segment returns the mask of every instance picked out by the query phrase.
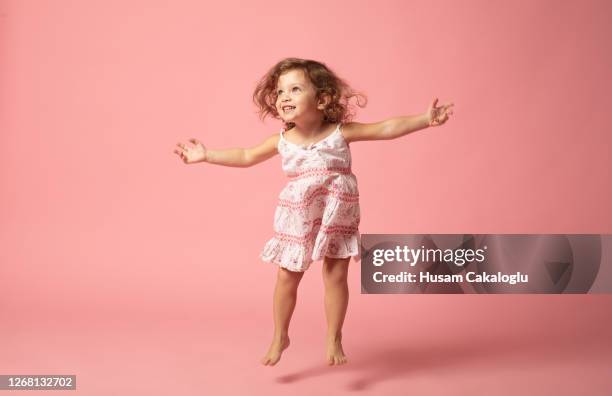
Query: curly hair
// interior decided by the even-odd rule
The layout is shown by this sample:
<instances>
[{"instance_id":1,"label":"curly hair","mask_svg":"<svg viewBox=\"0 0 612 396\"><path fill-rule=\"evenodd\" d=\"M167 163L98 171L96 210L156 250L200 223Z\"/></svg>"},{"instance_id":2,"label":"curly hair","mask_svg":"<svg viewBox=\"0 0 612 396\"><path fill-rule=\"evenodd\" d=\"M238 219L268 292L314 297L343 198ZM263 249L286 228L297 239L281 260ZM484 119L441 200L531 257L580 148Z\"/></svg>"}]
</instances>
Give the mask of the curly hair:
<instances>
[{"instance_id":1,"label":"curly hair","mask_svg":"<svg viewBox=\"0 0 612 396\"><path fill-rule=\"evenodd\" d=\"M296 69L302 69L316 90L316 101L327 95L332 98L323 111L325 121L332 123L350 121L354 115L351 111L353 107L348 103L352 97L356 97L358 106L363 108L367 103L367 97L360 93L353 91L346 82L339 77L323 63L311 60L296 58L285 58L272 67L259 81L253 94L253 100L258 108L258 113L262 122L269 115L276 119L281 118L276 108L276 102L278 95L276 89L279 77L285 72ZM296 125L292 122L284 122L286 131L292 128ZM358 101L361 96L365 101L363 105Z\"/></svg>"}]
</instances>

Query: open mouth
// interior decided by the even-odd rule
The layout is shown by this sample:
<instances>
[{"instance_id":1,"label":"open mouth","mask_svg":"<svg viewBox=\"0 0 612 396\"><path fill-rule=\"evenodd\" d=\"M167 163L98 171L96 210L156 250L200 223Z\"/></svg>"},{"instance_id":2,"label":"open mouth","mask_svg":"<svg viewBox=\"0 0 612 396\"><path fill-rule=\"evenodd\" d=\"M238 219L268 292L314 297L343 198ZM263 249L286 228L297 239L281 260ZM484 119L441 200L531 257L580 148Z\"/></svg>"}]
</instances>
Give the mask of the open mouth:
<instances>
[{"instance_id":1,"label":"open mouth","mask_svg":"<svg viewBox=\"0 0 612 396\"><path fill-rule=\"evenodd\" d=\"M295 108L295 106L285 106L287 107L283 107L283 111L286 113L288 113L292 112Z\"/></svg>"}]
</instances>

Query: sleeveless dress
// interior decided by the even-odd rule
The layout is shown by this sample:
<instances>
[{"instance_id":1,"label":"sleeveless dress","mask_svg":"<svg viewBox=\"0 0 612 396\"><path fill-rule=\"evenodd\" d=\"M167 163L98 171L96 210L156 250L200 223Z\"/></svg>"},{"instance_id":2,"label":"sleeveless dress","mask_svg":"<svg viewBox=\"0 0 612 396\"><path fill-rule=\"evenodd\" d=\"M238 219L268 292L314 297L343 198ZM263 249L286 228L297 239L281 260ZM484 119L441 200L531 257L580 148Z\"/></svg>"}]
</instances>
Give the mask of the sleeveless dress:
<instances>
[{"instance_id":1,"label":"sleeveless dress","mask_svg":"<svg viewBox=\"0 0 612 396\"><path fill-rule=\"evenodd\" d=\"M307 270L312 262L322 259L326 256L337 258L354 257L354 261L360 261L361 247L359 229L360 215L359 196L357 180L351 169L351 156L350 149L340 130L340 122L334 132L318 142L307 145L297 145L286 140L281 129L277 148L282 160L282 170L289 179L287 184L280 193L273 224L274 235L265 245L259 257L265 262L273 263L292 271L302 272Z\"/></svg>"}]
</instances>

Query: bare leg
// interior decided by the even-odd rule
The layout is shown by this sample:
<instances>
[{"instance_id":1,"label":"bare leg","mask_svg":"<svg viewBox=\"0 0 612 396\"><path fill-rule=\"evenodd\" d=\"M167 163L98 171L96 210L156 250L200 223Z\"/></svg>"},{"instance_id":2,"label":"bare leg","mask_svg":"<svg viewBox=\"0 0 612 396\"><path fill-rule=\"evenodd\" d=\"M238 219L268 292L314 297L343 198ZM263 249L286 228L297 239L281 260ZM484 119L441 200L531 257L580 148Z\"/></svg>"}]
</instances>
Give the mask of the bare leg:
<instances>
[{"instance_id":1,"label":"bare leg","mask_svg":"<svg viewBox=\"0 0 612 396\"><path fill-rule=\"evenodd\" d=\"M348 268L350 257L344 258L335 258L325 257L323 265L323 276L325 287L325 308L328 325L327 338L327 363L330 365L340 365L348 362L341 345L342 334L342 328L347 309L349 296L347 280Z\"/></svg>"},{"instance_id":2,"label":"bare leg","mask_svg":"<svg viewBox=\"0 0 612 396\"><path fill-rule=\"evenodd\" d=\"M261 364L273 366L279 361L282 353L290 344L288 333L289 324L296 304L297 294L299 283L305 272L295 272L279 267L278 275L273 298L273 313L275 330L272 342L268 351L265 356L261 359Z\"/></svg>"}]
</instances>

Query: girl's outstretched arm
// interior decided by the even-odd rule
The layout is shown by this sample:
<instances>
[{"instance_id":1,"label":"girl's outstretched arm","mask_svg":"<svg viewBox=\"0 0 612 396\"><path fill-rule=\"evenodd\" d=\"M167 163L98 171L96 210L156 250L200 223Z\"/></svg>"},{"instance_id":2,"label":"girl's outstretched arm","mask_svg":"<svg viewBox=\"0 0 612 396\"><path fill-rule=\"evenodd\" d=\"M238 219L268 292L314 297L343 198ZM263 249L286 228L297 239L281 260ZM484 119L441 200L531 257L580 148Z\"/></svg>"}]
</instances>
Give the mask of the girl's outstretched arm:
<instances>
[{"instance_id":1,"label":"girl's outstretched arm","mask_svg":"<svg viewBox=\"0 0 612 396\"><path fill-rule=\"evenodd\" d=\"M180 143L176 144L178 148L173 151L182 158L185 164L202 162L206 162L219 165L237 167L249 167L272 157L277 153L277 146L279 138L278 133L270 136L260 144L250 148L235 148L220 150L211 150L206 148L201 142L196 139L190 139L189 142L193 143L193 147Z\"/></svg>"},{"instance_id":2,"label":"girl's outstretched arm","mask_svg":"<svg viewBox=\"0 0 612 396\"><path fill-rule=\"evenodd\" d=\"M278 153L277 148L279 142L280 136L279 134L274 134L266 138L261 144L248 148L244 149L244 155L246 166L252 166L271 158Z\"/></svg>"},{"instance_id":3,"label":"girl's outstretched arm","mask_svg":"<svg viewBox=\"0 0 612 396\"><path fill-rule=\"evenodd\" d=\"M432 126L436 126L441 125L447 121L449 116L452 112L451 108L454 104L453 103L437 107L436 104L438 99L436 98L425 113L412 116L407 116L391 118L377 123L367 124L352 122L346 124L343 129L343 135L348 142L366 140L386 140L398 138L412 132Z\"/></svg>"}]
</instances>

